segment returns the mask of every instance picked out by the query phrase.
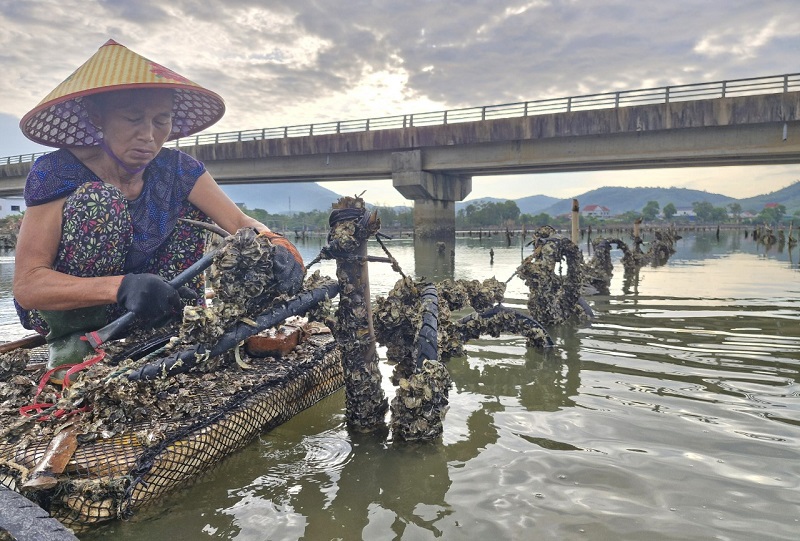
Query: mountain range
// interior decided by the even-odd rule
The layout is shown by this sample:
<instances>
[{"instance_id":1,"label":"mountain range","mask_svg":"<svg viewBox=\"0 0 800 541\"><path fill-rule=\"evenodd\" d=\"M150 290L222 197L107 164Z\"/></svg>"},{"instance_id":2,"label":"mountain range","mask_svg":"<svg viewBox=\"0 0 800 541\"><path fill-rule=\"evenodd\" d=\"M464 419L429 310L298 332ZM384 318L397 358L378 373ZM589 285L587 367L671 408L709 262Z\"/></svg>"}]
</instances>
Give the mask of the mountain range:
<instances>
[{"instance_id":1,"label":"mountain range","mask_svg":"<svg viewBox=\"0 0 800 541\"><path fill-rule=\"evenodd\" d=\"M296 212L308 212L316 210L330 210L332 204L342 196L315 183L272 183L270 184L251 184L221 185L223 191L236 203L252 210L257 209L262 209L272 214L290 214Z\"/></svg>"},{"instance_id":2,"label":"mountain range","mask_svg":"<svg viewBox=\"0 0 800 541\"><path fill-rule=\"evenodd\" d=\"M612 215L632 211L641 211L649 201L656 201L662 209L671 202L677 209L686 208L691 209L694 202L708 202L717 207L723 207L734 202L740 204L743 211L760 212L767 203L783 204L790 215L800 208L800 181L778 191L745 199L738 199L719 194L684 188L648 188L604 187L589 191L577 196L581 208L593 204L608 207ZM552 215L570 213L572 206L572 199L553 200L548 204L538 196L517 200L517 204L522 213L536 214L542 212Z\"/></svg>"},{"instance_id":3,"label":"mountain range","mask_svg":"<svg viewBox=\"0 0 800 541\"><path fill-rule=\"evenodd\" d=\"M778 191L743 199L738 199L720 194L683 188L654 188L602 187L575 196L581 208L593 204L607 207L612 215L633 211L641 211L649 201L657 201L661 209L671 202L677 209L692 207L692 203L706 201L715 206L726 206L732 203L740 204L743 211L760 212L768 202L784 205L789 216L800 209L800 180ZM274 214L281 214L319 210L327 210L342 196L315 183L275 183L277 184L223 185L223 190L238 204L243 204L249 209L263 209ZM556 216L571 212L572 198L560 199L544 195L534 195L514 200L522 213L535 215L541 212ZM485 202L503 202L507 199L495 198L482 198L456 203L456 211L470 205Z\"/></svg>"}]
</instances>

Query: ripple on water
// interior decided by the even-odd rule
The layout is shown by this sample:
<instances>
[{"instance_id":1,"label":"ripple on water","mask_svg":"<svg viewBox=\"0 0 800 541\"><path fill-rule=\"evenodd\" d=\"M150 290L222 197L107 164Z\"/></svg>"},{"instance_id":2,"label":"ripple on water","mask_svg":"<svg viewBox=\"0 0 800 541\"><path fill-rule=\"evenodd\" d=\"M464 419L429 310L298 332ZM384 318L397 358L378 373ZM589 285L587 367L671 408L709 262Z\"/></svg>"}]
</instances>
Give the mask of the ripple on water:
<instances>
[{"instance_id":1,"label":"ripple on water","mask_svg":"<svg viewBox=\"0 0 800 541\"><path fill-rule=\"evenodd\" d=\"M345 467L352 455L352 446L349 440L338 431L304 436L297 445L289 447L267 448L264 453L264 458L277 463L273 468L273 475L279 478L317 475L321 472L334 473Z\"/></svg>"}]
</instances>

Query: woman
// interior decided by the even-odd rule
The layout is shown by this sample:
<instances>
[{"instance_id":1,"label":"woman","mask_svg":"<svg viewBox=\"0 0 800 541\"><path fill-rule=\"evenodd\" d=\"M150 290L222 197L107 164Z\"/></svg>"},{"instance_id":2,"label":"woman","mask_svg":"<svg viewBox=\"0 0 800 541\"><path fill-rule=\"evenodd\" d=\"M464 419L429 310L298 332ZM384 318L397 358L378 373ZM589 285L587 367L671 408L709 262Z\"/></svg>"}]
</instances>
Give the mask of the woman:
<instances>
[{"instance_id":1,"label":"woman","mask_svg":"<svg viewBox=\"0 0 800 541\"><path fill-rule=\"evenodd\" d=\"M177 220L182 217L211 220L230 232L249 226L272 239L277 249L289 251L288 264L275 271L287 281L283 290L294 292L300 287L304 271L299 253L288 241L270 232L265 225L246 215L227 197L201 163L181 151L162 148L166 141L201 131L216 122L224 112L224 103L219 96L110 40L100 50L21 120L22 133L36 142L61 148L36 160L26 182L25 193L27 208L17 241L14 283L15 300L23 326L46 334L50 349L50 367L79 362L92 349L79 337L87 331L96 330L126 310L134 312L139 320L157 326L182 312L181 293L166 282L203 256L203 232ZM200 276L194 284L195 296L202 293Z\"/></svg>"}]
</instances>

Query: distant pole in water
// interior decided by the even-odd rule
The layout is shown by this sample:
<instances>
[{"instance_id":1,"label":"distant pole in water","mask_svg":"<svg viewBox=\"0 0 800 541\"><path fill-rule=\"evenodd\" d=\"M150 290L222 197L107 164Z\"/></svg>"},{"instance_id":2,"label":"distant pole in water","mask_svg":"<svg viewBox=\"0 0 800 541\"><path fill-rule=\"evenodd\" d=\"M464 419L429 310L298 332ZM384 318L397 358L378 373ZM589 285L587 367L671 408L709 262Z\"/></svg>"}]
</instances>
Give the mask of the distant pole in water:
<instances>
[{"instance_id":1,"label":"distant pole in water","mask_svg":"<svg viewBox=\"0 0 800 541\"><path fill-rule=\"evenodd\" d=\"M493 264L494 258L494 253L493 248L490 248L489 252L490 258L490 265Z\"/></svg>"},{"instance_id":2,"label":"distant pole in water","mask_svg":"<svg viewBox=\"0 0 800 541\"><path fill-rule=\"evenodd\" d=\"M573 199L572 206L572 222L571 239L574 244L577 244L579 241L579 204L577 199Z\"/></svg>"}]
</instances>

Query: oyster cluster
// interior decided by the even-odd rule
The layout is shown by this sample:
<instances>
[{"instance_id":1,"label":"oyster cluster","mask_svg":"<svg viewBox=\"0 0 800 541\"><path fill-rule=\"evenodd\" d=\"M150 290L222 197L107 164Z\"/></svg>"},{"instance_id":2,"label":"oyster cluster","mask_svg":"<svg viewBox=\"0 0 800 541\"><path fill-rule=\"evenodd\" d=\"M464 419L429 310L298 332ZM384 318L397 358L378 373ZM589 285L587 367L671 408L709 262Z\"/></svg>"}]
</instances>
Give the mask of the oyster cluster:
<instances>
[{"instance_id":1,"label":"oyster cluster","mask_svg":"<svg viewBox=\"0 0 800 541\"><path fill-rule=\"evenodd\" d=\"M548 226L534 232L534 250L516 270L516 274L522 278L530 291L527 306L532 317L545 325L553 325L562 324L574 316L585 317L587 312L579 302L583 280L583 257L578 247L568 238L554 235L554 230ZM567 272L562 271L565 263Z\"/></svg>"},{"instance_id":2,"label":"oyster cluster","mask_svg":"<svg viewBox=\"0 0 800 541\"><path fill-rule=\"evenodd\" d=\"M309 322L318 322L330 328L334 327L335 321L333 318L334 309L332 300L329 297L305 313L305 315ZM309 276L304 283L304 289L308 291L313 290L321 286L331 279L327 277L323 277L318 270Z\"/></svg>"},{"instance_id":3,"label":"oyster cluster","mask_svg":"<svg viewBox=\"0 0 800 541\"><path fill-rule=\"evenodd\" d=\"M625 275L630 276L638 270L641 258L631 251L625 242L617 238L607 238L599 237L592 240L593 256L584 268L584 278L585 284L597 292L603 294L608 294L613 272L613 267L610 252L614 243L623 253L622 262Z\"/></svg>"},{"instance_id":4,"label":"oyster cluster","mask_svg":"<svg viewBox=\"0 0 800 541\"><path fill-rule=\"evenodd\" d=\"M453 280L447 279L437 284L440 299L446 302L451 311L459 310L468 306L477 311L483 311L503 301L505 295L506 285L492 277L481 282L477 280Z\"/></svg>"},{"instance_id":5,"label":"oyster cluster","mask_svg":"<svg viewBox=\"0 0 800 541\"><path fill-rule=\"evenodd\" d=\"M443 421L448 408L448 394L452 381L443 363L438 360L439 355L437 329L445 321L449 321L450 313L446 302L440 302L439 290L428 283L416 282L407 277L399 280L386 298L379 297L376 301L378 308L375 315L376 335L380 343L386 344L388 361L396 363L391 380L397 387L395 396L391 403L392 420L390 426L394 439L407 441L428 440L438 437L443 431ZM469 298L462 283L458 297L465 301Z\"/></svg>"},{"instance_id":6,"label":"oyster cluster","mask_svg":"<svg viewBox=\"0 0 800 541\"><path fill-rule=\"evenodd\" d=\"M20 348L4 354L0 354L0 382L6 381L23 371L27 364L29 359L29 353L27 349Z\"/></svg>"},{"instance_id":7,"label":"oyster cluster","mask_svg":"<svg viewBox=\"0 0 800 541\"><path fill-rule=\"evenodd\" d=\"M252 228L244 228L226 238L214 259L214 263L208 280L216 295L210 306L188 306L184 308L183 320L180 330L181 342L185 344L202 344L209 350L222 334L242 318L259 313L278 296L277 285L272 272L272 261L274 248L267 238L258 234Z\"/></svg>"},{"instance_id":8,"label":"oyster cluster","mask_svg":"<svg viewBox=\"0 0 800 541\"><path fill-rule=\"evenodd\" d=\"M391 404L392 418L390 427L394 438L398 440L410 441L431 440L441 435L443 431L443 421L449 408L448 394L452 381L443 363L435 360L424 360L421 369L406 378L401 378L398 383L397 393Z\"/></svg>"},{"instance_id":9,"label":"oyster cluster","mask_svg":"<svg viewBox=\"0 0 800 541\"><path fill-rule=\"evenodd\" d=\"M422 307L420 296L426 284L407 277L399 280L386 297L378 296L375 301L376 309L374 318L376 334L379 343L387 347L387 359L396 364L392 378L394 385L403 377L407 378L413 373L416 365L414 353L422 323ZM503 301L506 285L493 277L480 282L476 280L445 280L436 284L438 299L438 345L441 358L463 355L463 346L467 335L461 332L457 324L451 321L451 312L469 307L477 311L483 311Z\"/></svg>"},{"instance_id":10,"label":"oyster cluster","mask_svg":"<svg viewBox=\"0 0 800 541\"><path fill-rule=\"evenodd\" d=\"M31 403L31 394L37 384L34 380L34 374L24 372L29 359L29 351L24 349L18 349L11 352L0 354L0 442L12 440L24 432L24 427L28 424L27 419L19 415L19 408ZM43 390L41 400L56 400L55 389L47 385Z\"/></svg>"},{"instance_id":11,"label":"oyster cluster","mask_svg":"<svg viewBox=\"0 0 800 541\"><path fill-rule=\"evenodd\" d=\"M395 365L392 381L396 386L401 378L410 376L415 370L414 347L422 322L422 307L420 299L421 291L424 283L415 282L410 276L399 280L386 297L378 296L375 300L374 325L376 339L379 343L387 348L387 359Z\"/></svg>"},{"instance_id":12,"label":"oyster cluster","mask_svg":"<svg viewBox=\"0 0 800 541\"><path fill-rule=\"evenodd\" d=\"M526 337L526 346L539 348L552 347L553 343L551 338L542 325L528 315L504 306L498 306L486 311L471 314L455 322L452 328L454 334L449 343L452 348L451 356L457 356L464 355L460 345L484 335L496 337L503 333L515 334Z\"/></svg>"}]
</instances>

